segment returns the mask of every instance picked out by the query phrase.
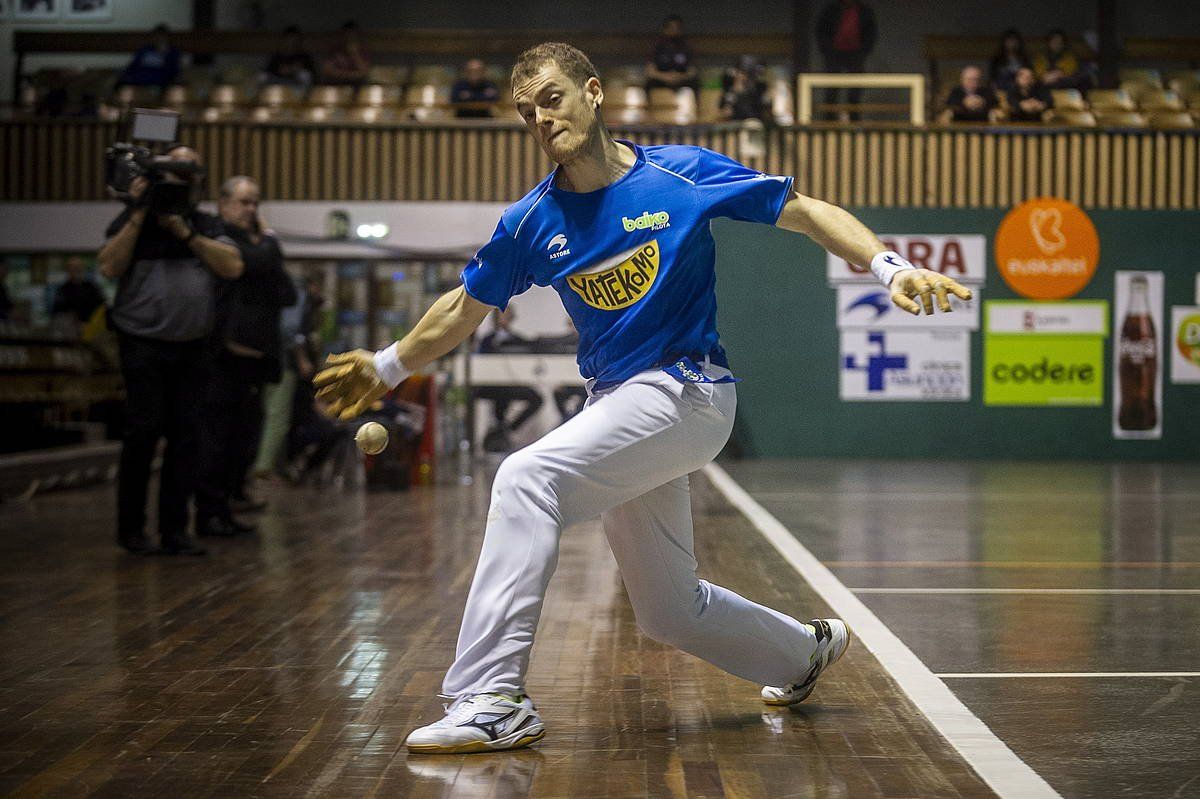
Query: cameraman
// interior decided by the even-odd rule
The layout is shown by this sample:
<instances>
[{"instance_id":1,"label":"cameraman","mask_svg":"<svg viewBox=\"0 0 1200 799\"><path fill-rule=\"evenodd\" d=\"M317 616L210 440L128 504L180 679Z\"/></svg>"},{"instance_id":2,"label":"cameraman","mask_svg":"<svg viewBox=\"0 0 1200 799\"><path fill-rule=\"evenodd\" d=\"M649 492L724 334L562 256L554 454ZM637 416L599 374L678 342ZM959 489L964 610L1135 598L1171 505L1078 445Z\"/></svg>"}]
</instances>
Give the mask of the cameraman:
<instances>
[{"instance_id":1,"label":"cameraman","mask_svg":"<svg viewBox=\"0 0 1200 799\"><path fill-rule=\"evenodd\" d=\"M280 315L283 308L297 302L295 287L285 272L282 252L274 233L265 230L258 213L261 191L256 181L243 175L226 179L219 190L218 211L229 235L238 247L245 265L243 274L236 280L223 283L218 289L215 324L208 351L208 365L203 394L199 468L196 496L196 534L224 536L253 531L254 527L233 518L231 503L238 503L244 510L258 510L263 506L244 495L245 483L258 446L262 424L263 384L281 379Z\"/></svg>"},{"instance_id":2,"label":"cameraman","mask_svg":"<svg viewBox=\"0 0 1200 799\"><path fill-rule=\"evenodd\" d=\"M157 552L145 533L145 509L151 466L159 438L165 436L167 443L160 476L158 524L163 554L203 555L187 533L188 508L196 462L197 407L202 386L203 347L213 323L215 284L218 278L235 279L243 273L242 255L226 235L219 219L196 209L200 184L200 158L193 149L178 144L167 151L165 157L182 168L157 174L153 182L139 176L130 185L130 205L112 222L97 261L104 276L120 279L109 319L119 336L122 372L126 389L126 423L118 477L118 543L137 555ZM165 184L188 184L191 201L183 213L162 212L156 198Z\"/></svg>"}]
</instances>

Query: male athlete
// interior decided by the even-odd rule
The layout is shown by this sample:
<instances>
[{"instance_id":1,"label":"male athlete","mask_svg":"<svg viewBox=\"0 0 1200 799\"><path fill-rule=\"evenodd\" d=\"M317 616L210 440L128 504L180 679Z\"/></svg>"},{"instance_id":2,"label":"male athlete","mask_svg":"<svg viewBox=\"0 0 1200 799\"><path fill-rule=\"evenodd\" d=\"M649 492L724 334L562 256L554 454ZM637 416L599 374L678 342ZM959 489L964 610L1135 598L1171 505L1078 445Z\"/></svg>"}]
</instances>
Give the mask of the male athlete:
<instances>
[{"instance_id":1,"label":"male athlete","mask_svg":"<svg viewBox=\"0 0 1200 799\"><path fill-rule=\"evenodd\" d=\"M482 549L465 609L454 662L443 680L443 694L452 700L445 717L409 734L409 751L452 753L518 748L542 739L545 727L524 688L530 650L564 526L600 515L640 628L651 638L680 648L742 678L766 685L761 696L767 704L790 705L809 696L819 675L845 652L850 636L841 620L798 621L696 577L688 475L713 460L730 435L736 404L734 381L715 327L714 243L708 224L717 216L770 224L806 234L835 255L869 267L891 291L894 303L913 314L950 311L948 292L967 300L971 292L936 272L913 268L846 211L794 192L792 178L760 174L714 151L685 146L641 146L612 139L602 120L603 89L589 58L572 46L547 42L521 54L511 76L515 104L531 133L558 167L539 186L504 212L493 236L463 271L463 285L440 298L404 339L376 353L361 350L332 356L316 381L333 414L349 420L413 372L455 348L495 309L535 284L555 287L579 333L578 361L590 394L584 410L533 444L506 458L496 474Z\"/></svg>"}]
</instances>

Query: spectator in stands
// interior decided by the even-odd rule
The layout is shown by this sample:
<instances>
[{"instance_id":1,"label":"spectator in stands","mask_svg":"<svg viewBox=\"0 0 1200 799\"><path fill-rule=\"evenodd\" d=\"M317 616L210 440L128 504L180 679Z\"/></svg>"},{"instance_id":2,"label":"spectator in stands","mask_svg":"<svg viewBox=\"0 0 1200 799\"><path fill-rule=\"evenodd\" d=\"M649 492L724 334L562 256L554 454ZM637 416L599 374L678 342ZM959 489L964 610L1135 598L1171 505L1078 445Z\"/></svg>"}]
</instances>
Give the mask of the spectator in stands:
<instances>
[{"instance_id":1,"label":"spectator in stands","mask_svg":"<svg viewBox=\"0 0 1200 799\"><path fill-rule=\"evenodd\" d=\"M0 321L7 321L10 317L12 311L13 305L8 293L6 284L8 272L7 264L0 260Z\"/></svg>"},{"instance_id":2,"label":"spectator in stands","mask_svg":"<svg viewBox=\"0 0 1200 799\"><path fill-rule=\"evenodd\" d=\"M875 45L877 30L873 9L857 0L835 0L825 6L818 18L816 28L818 46L823 56L826 72L837 73L863 73L865 61ZM861 89L848 89L846 99L848 104L856 106L861 96ZM837 104L838 92L837 88L828 88L825 93L825 104ZM843 112L836 116L844 119L857 119L859 114Z\"/></svg>"},{"instance_id":3,"label":"spectator in stands","mask_svg":"<svg viewBox=\"0 0 1200 799\"><path fill-rule=\"evenodd\" d=\"M355 21L348 21L340 27L338 43L325 59L322 65L322 83L334 85L362 85L367 79L371 64L368 56L362 48L359 36L359 29Z\"/></svg>"},{"instance_id":4,"label":"spectator in stands","mask_svg":"<svg viewBox=\"0 0 1200 799\"><path fill-rule=\"evenodd\" d=\"M193 492L197 442L197 413L202 386L205 341L213 326L216 280L236 280L244 271L241 255L219 219L193 207L182 215L151 214L145 201L152 198L145 178L135 178L130 189L131 203L112 223L96 260L104 276L120 280L108 321L118 334L126 398L125 428L118 475L118 542L133 553L144 554L156 551L145 537L145 506L151 469L160 436L168 442L160 472L158 523L163 553L182 555L205 554L187 534L188 504ZM187 146L175 145L165 153L171 160L200 164L199 154ZM190 183L194 200L198 200L199 173L191 171L166 177L172 183Z\"/></svg>"},{"instance_id":5,"label":"spectator in stands","mask_svg":"<svg viewBox=\"0 0 1200 799\"><path fill-rule=\"evenodd\" d=\"M1039 80L1049 89L1063 89L1074 88L1085 92L1094 86L1094 82L1088 70L1082 67L1079 60L1072 50L1066 33L1060 29L1053 29L1047 35L1044 53L1039 53L1034 60L1033 66Z\"/></svg>"},{"instance_id":6,"label":"spectator in stands","mask_svg":"<svg viewBox=\"0 0 1200 799\"><path fill-rule=\"evenodd\" d=\"M463 76L452 85L450 99L455 108L455 116L459 118L485 118L493 116L491 105L499 101L499 92L495 83L487 78L485 64L481 59L473 58L466 62L463 69Z\"/></svg>"},{"instance_id":7,"label":"spectator in stands","mask_svg":"<svg viewBox=\"0 0 1200 799\"><path fill-rule=\"evenodd\" d=\"M1001 92L1007 92L1014 86L1016 74L1019 69L1031 66L1023 38L1017 29L1007 29L1002 35L997 51L992 58L989 65L989 80L993 88Z\"/></svg>"},{"instance_id":8,"label":"spectator in stands","mask_svg":"<svg viewBox=\"0 0 1200 799\"><path fill-rule=\"evenodd\" d=\"M951 91L947 99L947 108L940 117L938 121L973 122L998 121L1001 115L995 93L984 84L982 70L975 66L967 66L961 71L960 84Z\"/></svg>"},{"instance_id":9,"label":"spectator in stands","mask_svg":"<svg viewBox=\"0 0 1200 799\"><path fill-rule=\"evenodd\" d=\"M494 385L490 386L478 386L473 389L473 397L492 401L494 423L484 437L484 449L491 452L506 452L512 449L511 435L540 410L543 400L536 390L526 385ZM478 353L532 352L531 342L512 331L511 327L516 315L510 304L505 310L496 310L493 314L495 328L479 342ZM512 420L507 419L509 407L514 403L524 403L524 406Z\"/></svg>"},{"instance_id":10,"label":"spectator in stands","mask_svg":"<svg viewBox=\"0 0 1200 799\"><path fill-rule=\"evenodd\" d=\"M153 86L164 88L174 82L179 73L181 57L180 51L170 44L168 27L164 24L159 24L151 32L150 40L135 52L131 61L116 81L118 85Z\"/></svg>"},{"instance_id":11,"label":"spectator in stands","mask_svg":"<svg viewBox=\"0 0 1200 799\"><path fill-rule=\"evenodd\" d=\"M719 118L723 120L737 120L758 119L766 122L773 121L770 112L771 106L766 83L761 79L763 67L754 56L744 55L739 60L738 64L726 74L718 111Z\"/></svg>"},{"instance_id":12,"label":"spectator in stands","mask_svg":"<svg viewBox=\"0 0 1200 799\"><path fill-rule=\"evenodd\" d=\"M203 399L196 502L196 531L201 536L227 536L254 531L254 527L235 518L232 512L259 510L264 506L245 495L246 480L257 449L262 425L262 391L264 384L278 382L281 375L280 310L296 301L296 291L284 269L282 252L275 235L264 227L258 213L261 191L256 181L244 175L226 179L219 191L218 210L226 230L240 252L244 270L238 279L222 282L218 290L214 327L209 343Z\"/></svg>"},{"instance_id":13,"label":"spectator in stands","mask_svg":"<svg viewBox=\"0 0 1200 799\"><path fill-rule=\"evenodd\" d=\"M99 286L86 273L86 264L81 256L71 256L66 259L67 280L57 288L51 308L51 315L68 314L81 324L88 322L97 309L105 305L105 298Z\"/></svg>"},{"instance_id":14,"label":"spectator in stands","mask_svg":"<svg viewBox=\"0 0 1200 799\"><path fill-rule=\"evenodd\" d=\"M290 86L306 92L312 84L317 72L313 56L304 49L301 30L293 24L284 30L284 40L282 49L273 53L261 76L261 83Z\"/></svg>"},{"instance_id":15,"label":"spectator in stands","mask_svg":"<svg viewBox=\"0 0 1200 799\"><path fill-rule=\"evenodd\" d=\"M697 72L692 62L692 52L685 39L682 16L670 15L663 20L650 59L647 63L645 69L647 91L656 88L678 89L688 87L697 93L699 88Z\"/></svg>"},{"instance_id":16,"label":"spectator in stands","mask_svg":"<svg viewBox=\"0 0 1200 799\"><path fill-rule=\"evenodd\" d=\"M1046 111L1052 107L1053 103L1049 90L1037 80L1032 69L1025 66L1017 72L1014 88L1007 93L1009 108L1008 116L1011 121L1020 122L1039 122L1043 120Z\"/></svg>"}]
</instances>

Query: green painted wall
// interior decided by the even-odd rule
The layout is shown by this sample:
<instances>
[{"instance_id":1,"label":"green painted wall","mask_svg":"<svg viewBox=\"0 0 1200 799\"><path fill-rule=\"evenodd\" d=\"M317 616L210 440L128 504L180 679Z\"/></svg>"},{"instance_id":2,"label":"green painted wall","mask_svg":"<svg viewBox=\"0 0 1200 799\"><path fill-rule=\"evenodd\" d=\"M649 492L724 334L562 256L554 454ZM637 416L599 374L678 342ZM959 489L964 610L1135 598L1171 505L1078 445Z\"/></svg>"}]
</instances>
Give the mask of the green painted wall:
<instances>
[{"instance_id":1,"label":"green painted wall","mask_svg":"<svg viewBox=\"0 0 1200 799\"><path fill-rule=\"evenodd\" d=\"M1105 405L1099 408L986 407L982 400L983 332L971 333L971 400L967 402L842 402L838 396L839 335L836 326L835 291L827 285L824 252L806 237L764 226L720 220L713 225L718 245L719 326L736 374L742 377L734 445L750 456L775 457L821 456L1100 459L1200 459L1200 385L1171 385L1168 352L1160 352L1159 367L1163 372L1163 439L1156 441L1113 440L1111 433L1111 382L1112 334L1105 342ZM1078 297L1111 301L1116 270L1162 270L1165 274L1164 323L1169 324L1169 306L1194 304L1195 276L1200 269L1200 214L1193 212L1142 212L1089 210L1100 235L1101 255L1096 277ZM997 274L990 247L1004 210L850 209L875 232L896 234L981 233L987 236L989 271L983 299L1019 299Z\"/></svg>"}]
</instances>

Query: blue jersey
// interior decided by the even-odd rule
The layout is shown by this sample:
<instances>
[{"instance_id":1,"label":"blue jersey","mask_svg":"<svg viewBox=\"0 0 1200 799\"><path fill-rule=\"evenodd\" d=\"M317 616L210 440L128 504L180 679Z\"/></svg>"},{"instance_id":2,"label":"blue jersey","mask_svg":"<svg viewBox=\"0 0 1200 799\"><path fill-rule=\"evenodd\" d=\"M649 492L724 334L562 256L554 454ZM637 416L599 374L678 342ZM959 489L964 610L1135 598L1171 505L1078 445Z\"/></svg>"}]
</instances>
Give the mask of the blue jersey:
<instances>
[{"instance_id":1,"label":"blue jersey","mask_svg":"<svg viewBox=\"0 0 1200 799\"><path fill-rule=\"evenodd\" d=\"M555 287L579 333L578 363L584 378L594 378L601 387L619 383L642 371L670 364L681 358L724 360L716 328L715 249L709 222L718 217L773 224L791 193L792 178L764 175L720 154L699 147L670 145L642 147L631 144L637 161L620 179L601 189L580 194L555 188L553 174L504 212L492 238L461 273L466 291L479 301L502 309L512 297L534 285Z\"/></svg>"}]
</instances>

